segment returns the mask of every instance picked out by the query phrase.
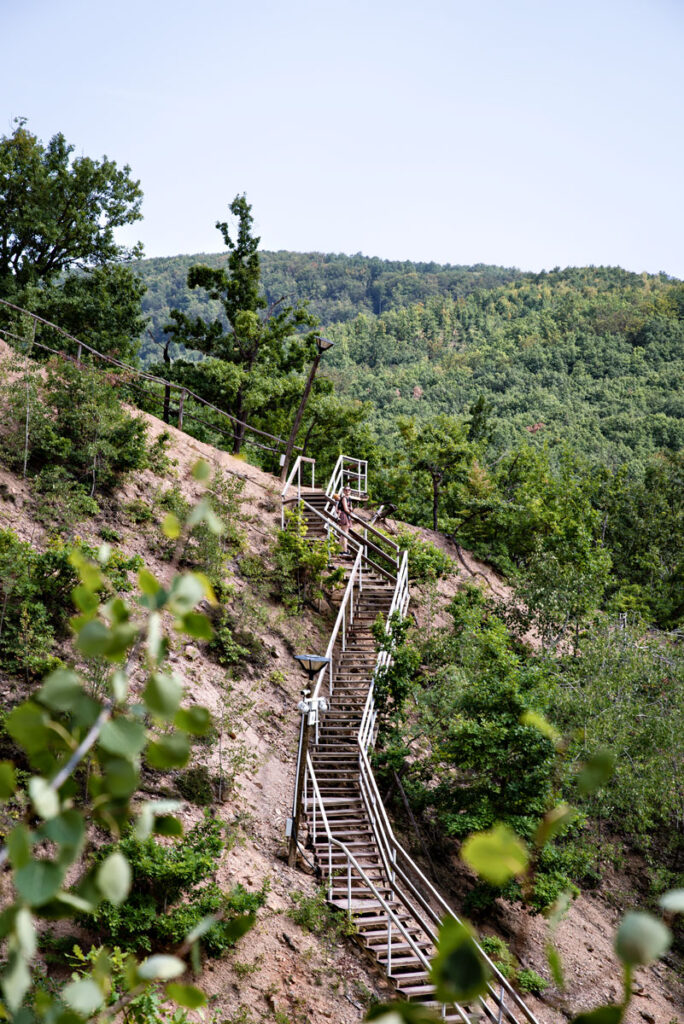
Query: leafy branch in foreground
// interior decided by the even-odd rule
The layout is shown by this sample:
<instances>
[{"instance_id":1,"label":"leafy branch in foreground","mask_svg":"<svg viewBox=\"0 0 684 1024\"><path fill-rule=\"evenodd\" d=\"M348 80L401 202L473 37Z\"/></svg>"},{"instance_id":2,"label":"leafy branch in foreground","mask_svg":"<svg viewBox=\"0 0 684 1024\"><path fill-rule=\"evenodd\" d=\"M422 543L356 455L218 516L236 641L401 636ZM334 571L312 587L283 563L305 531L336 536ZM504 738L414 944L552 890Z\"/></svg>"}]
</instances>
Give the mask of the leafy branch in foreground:
<instances>
[{"instance_id":1,"label":"leafy branch in foreground","mask_svg":"<svg viewBox=\"0 0 684 1024\"><path fill-rule=\"evenodd\" d=\"M26 814L9 832L0 862L10 862L13 897L0 916L0 940L6 941L7 963L0 979L3 999L0 1015L23 1023L37 1019L79 1022L96 1013L112 1017L153 983L168 982L166 997L182 1005L196 1007L206 1001L197 988L174 983L188 971L187 955L199 966L198 940L217 922L217 914L199 920L174 955L152 954L141 962L129 955L119 998L108 1006L115 964L104 948L88 977L75 979L53 994L35 986L30 967L37 950L37 922L94 913L105 902L120 907L128 897L132 880L131 866L121 847L81 863L80 879L69 885L66 875L84 853L90 829L96 825L118 838L132 819L136 837L143 842L154 833L174 837L183 833L176 801L140 802L136 799L142 759L155 770L179 769L188 762L191 735L204 735L212 725L208 710L198 705L182 707L183 683L164 665L169 648L162 615L171 615L175 631L192 637L209 638L212 630L206 616L196 609L201 601L216 602L210 583L201 573L178 573L165 585L143 567L137 575L141 595L134 605L115 595L103 603L101 597L110 548L103 544L94 563L75 549L70 558L80 581L72 596L79 613L70 621L79 653L109 667L102 700L89 693L84 678L70 667L52 672L31 699L13 708L4 727L20 751L21 773L13 762L0 762L0 801L11 801L17 793L18 777L26 776ZM201 521L217 533L224 528L203 500L190 513L186 526L170 521L166 535L177 536ZM252 926L253 916L247 913L229 922L233 940ZM201 462L193 469L196 480L207 481L210 468ZM132 688L133 673L144 676L144 685Z\"/></svg>"}]
</instances>

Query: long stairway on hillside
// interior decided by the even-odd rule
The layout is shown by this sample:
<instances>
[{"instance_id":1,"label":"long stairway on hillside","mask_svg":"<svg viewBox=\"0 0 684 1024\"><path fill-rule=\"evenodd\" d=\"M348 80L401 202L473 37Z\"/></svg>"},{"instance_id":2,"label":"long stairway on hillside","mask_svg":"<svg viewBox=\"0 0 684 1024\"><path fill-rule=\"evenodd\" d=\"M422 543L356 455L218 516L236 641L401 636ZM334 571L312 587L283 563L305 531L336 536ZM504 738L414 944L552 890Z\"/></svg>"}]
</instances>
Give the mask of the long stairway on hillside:
<instances>
[{"instance_id":1,"label":"long stairway on hillside","mask_svg":"<svg viewBox=\"0 0 684 1024\"><path fill-rule=\"evenodd\" d=\"M435 954L437 933L442 919L455 916L438 892L396 840L381 799L368 758L376 734L376 715L373 694L375 672L391 659L387 653L378 654L372 627L380 612L386 621L392 613L405 616L409 601L407 557L389 539L356 515L349 536L349 557L332 556L333 565L345 567L338 613L326 654L328 661L318 676L305 718L312 724L310 746L300 745L293 818L296 823L298 806L302 807L302 820L295 832L295 842L312 850L331 903L351 916L359 941L394 986L398 997L432 1006L444 1020L468 1023L477 1019L518 1024L522 1018L537 1024L535 1016L482 950L481 955L492 973L488 991L468 1005L436 1003L429 975L430 958ZM309 537L341 539L335 497L348 482L356 502L364 500L366 488L366 463L341 456L325 491L302 486L304 464L313 460L297 460L283 492L283 526L287 509L298 503L303 511Z\"/></svg>"}]
</instances>

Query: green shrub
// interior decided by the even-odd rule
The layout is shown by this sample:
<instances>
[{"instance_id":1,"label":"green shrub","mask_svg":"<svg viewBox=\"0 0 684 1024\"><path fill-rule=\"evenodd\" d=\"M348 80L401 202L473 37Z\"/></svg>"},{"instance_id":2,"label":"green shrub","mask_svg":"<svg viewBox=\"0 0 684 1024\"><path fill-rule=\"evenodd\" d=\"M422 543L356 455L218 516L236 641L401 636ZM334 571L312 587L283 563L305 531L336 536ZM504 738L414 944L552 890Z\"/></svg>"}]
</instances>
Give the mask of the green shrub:
<instances>
[{"instance_id":1,"label":"green shrub","mask_svg":"<svg viewBox=\"0 0 684 1024\"><path fill-rule=\"evenodd\" d=\"M278 533L275 550L275 569L273 578L276 590L286 608L293 612L301 610L304 605L319 601L323 596L324 588L335 588L342 580L345 574L341 568L329 571L331 556L340 549L332 537L320 540L307 538L308 531L301 504L297 506L285 514L286 522L285 529Z\"/></svg>"},{"instance_id":2,"label":"green shrub","mask_svg":"<svg viewBox=\"0 0 684 1024\"><path fill-rule=\"evenodd\" d=\"M150 469L156 474L160 476L165 476L176 462L169 457L167 450L171 439L171 435L168 431L164 430L150 443L148 451L148 461Z\"/></svg>"},{"instance_id":3,"label":"green shrub","mask_svg":"<svg viewBox=\"0 0 684 1024\"><path fill-rule=\"evenodd\" d=\"M164 846L153 838L142 841L130 834L116 846L108 845L98 850L98 860L103 859L117 847L128 858L133 874L132 892L124 905L116 906L104 901L93 914L83 918L84 922L97 930L105 942L114 942L126 949L146 951L159 947L168 948L179 945L188 933L208 914L222 913L224 918L212 926L202 939L203 948L211 956L218 956L236 942L234 925L236 918L253 913L265 902L268 884L256 892L249 893L240 884L226 894L216 884L214 877L226 844L221 823L206 813L204 820L180 838Z\"/></svg>"},{"instance_id":4,"label":"green shrub","mask_svg":"<svg viewBox=\"0 0 684 1024\"><path fill-rule=\"evenodd\" d=\"M208 645L208 650L220 664L228 667L248 663L258 668L262 668L268 663L268 651L262 640L258 635L240 627L237 623L234 615L224 607L219 606L214 612L212 619L214 634Z\"/></svg>"},{"instance_id":5,"label":"green shrub","mask_svg":"<svg viewBox=\"0 0 684 1024\"><path fill-rule=\"evenodd\" d=\"M42 524L50 534L61 535L70 531L77 522L98 514L100 510L97 502L88 492L88 488L77 482L63 466L46 466L38 472L33 482L36 520Z\"/></svg>"},{"instance_id":6,"label":"green shrub","mask_svg":"<svg viewBox=\"0 0 684 1024\"><path fill-rule=\"evenodd\" d=\"M136 498L124 506L124 511L129 518L136 524L142 524L148 522L153 522L157 519L156 514L152 506L142 499Z\"/></svg>"},{"instance_id":7,"label":"green shrub","mask_svg":"<svg viewBox=\"0 0 684 1024\"><path fill-rule=\"evenodd\" d=\"M99 973L97 967L106 952L111 967L111 989L107 994L106 1006L113 1006L127 991L127 976L130 971L130 954L118 946L105 951L103 947L91 947L88 953L84 953L80 945L73 943L73 939L66 937L67 947L63 939L50 944L54 951L62 950L60 959L56 959L53 952L52 957L53 961L63 967L66 962L72 970L72 977L97 979ZM129 1001L125 1009L124 1019L127 1024L186 1024L188 1017L187 1011L179 1007L172 1010L155 983L149 983Z\"/></svg>"},{"instance_id":8,"label":"green shrub","mask_svg":"<svg viewBox=\"0 0 684 1024\"><path fill-rule=\"evenodd\" d=\"M60 543L53 544L45 553L39 553L29 544L22 541L10 530L0 530L0 667L11 673L23 673L29 678L39 678L54 665L52 653L56 638L64 633L68 616L72 607L70 596L79 578L69 562L69 549Z\"/></svg>"},{"instance_id":9,"label":"green shrub","mask_svg":"<svg viewBox=\"0 0 684 1024\"><path fill-rule=\"evenodd\" d=\"M504 977L509 980L515 975L516 965L516 960L513 954L505 940L497 936L490 936L479 939L479 944L484 951L490 958Z\"/></svg>"},{"instance_id":10,"label":"green shrub","mask_svg":"<svg viewBox=\"0 0 684 1024\"><path fill-rule=\"evenodd\" d=\"M215 588L222 587L226 573L226 564L229 557L243 550L245 545L245 534L241 524L244 518L241 508L243 499L244 481L223 473L220 469L216 469L206 496L212 512L222 520L223 530L220 534L213 532L203 520L190 530L181 553L181 562L186 565L199 568L208 576ZM157 501L162 511L173 513L181 522L187 519L190 505L183 495L179 485L175 484L158 494ZM162 554L170 558L176 549L176 541L166 541L162 548Z\"/></svg>"},{"instance_id":11,"label":"green shrub","mask_svg":"<svg viewBox=\"0 0 684 1024\"><path fill-rule=\"evenodd\" d=\"M349 917L339 912L327 902L324 887L312 896L306 896L302 891L296 891L289 894L293 904L287 911L288 916L303 929L316 935L327 939L332 943L338 942L343 936L354 934L354 926Z\"/></svg>"},{"instance_id":12,"label":"green shrub","mask_svg":"<svg viewBox=\"0 0 684 1024\"><path fill-rule=\"evenodd\" d=\"M115 543L120 541L122 537L121 533L115 529L104 525L100 528L99 533L101 539L109 543Z\"/></svg>"},{"instance_id":13,"label":"green shrub","mask_svg":"<svg viewBox=\"0 0 684 1024\"><path fill-rule=\"evenodd\" d=\"M528 968L522 968L517 973L515 980L516 987L523 993L538 996L542 996L545 990L549 987L549 983L536 972Z\"/></svg>"},{"instance_id":14,"label":"green shrub","mask_svg":"<svg viewBox=\"0 0 684 1024\"><path fill-rule=\"evenodd\" d=\"M214 791L211 776L207 767L202 765L198 765L179 773L176 779L176 786L180 794L188 801L198 806L205 806L214 802Z\"/></svg>"},{"instance_id":15,"label":"green shrub","mask_svg":"<svg viewBox=\"0 0 684 1024\"><path fill-rule=\"evenodd\" d=\"M541 996L545 989L549 987L549 983L533 970L528 968L520 968L517 960L505 940L497 936L488 936L478 940L481 947L505 978L510 981L523 993Z\"/></svg>"},{"instance_id":16,"label":"green shrub","mask_svg":"<svg viewBox=\"0 0 684 1024\"><path fill-rule=\"evenodd\" d=\"M71 479L92 497L99 491L111 491L125 472L145 467L148 460L145 423L141 417L132 417L122 406L116 393L103 375L84 365L77 366L51 359L42 373L31 365L28 380L29 404L28 467L31 477L48 467L53 471L61 469L65 479ZM11 468L23 468L25 448L26 388L10 383L0 386L0 453Z\"/></svg>"},{"instance_id":17,"label":"green shrub","mask_svg":"<svg viewBox=\"0 0 684 1024\"><path fill-rule=\"evenodd\" d=\"M455 568L454 560L430 541L424 540L408 530L399 528L396 541L400 549L408 551L408 563L409 579L419 584L453 575Z\"/></svg>"}]
</instances>

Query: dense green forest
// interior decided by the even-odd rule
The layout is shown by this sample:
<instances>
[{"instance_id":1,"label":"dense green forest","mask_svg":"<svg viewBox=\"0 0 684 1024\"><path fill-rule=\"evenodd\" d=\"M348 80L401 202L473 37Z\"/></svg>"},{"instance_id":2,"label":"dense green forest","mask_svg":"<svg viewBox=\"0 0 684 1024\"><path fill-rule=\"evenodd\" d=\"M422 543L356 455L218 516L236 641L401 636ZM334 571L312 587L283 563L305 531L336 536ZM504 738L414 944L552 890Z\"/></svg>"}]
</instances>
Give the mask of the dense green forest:
<instances>
[{"instance_id":1,"label":"dense green forest","mask_svg":"<svg viewBox=\"0 0 684 1024\"><path fill-rule=\"evenodd\" d=\"M566 626L595 606L645 615L662 627L672 627L682 620L682 447L684 443L684 284L663 275L638 275L616 268L575 268L500 278L508 272L492 268L434 268L430 265L391 265L354 257L335 257L316 266L313 256L289 261L290 254L264 254L264 266L276 258L302 281L283 276L289 300L307 293L358 300L356 316L324 326L335 347L326 354L297 438L325 471L342 449L370 458L372 497L397 507L400 518L443 530L490 561L528 592L548 558L555 558L560 579L567 577L566 597L553 612ZM197 345L210 355L200 366L179 348L173 365L155 367L230 409L231 395L242 395L240 407L254 425L286 437L305 378L291 357L278 374L271 367L240 385L234 368L214 358L205 341L193 343L189 325L203 323L195 297L207 291L193 286L179 309L189 349ZM398 303L410 292L422 292L419 300L374 315L369 270L380 265ZM578 573L586 580L582 599L568 603ZM262 299L267 310L272 286L264 269ZM149 303L154 286L153 261L146 264ZM362 274L367 282L356 294L349 284ZM323 316L338 315L337 307L318 304ZM216 330L226 320L216 313Z\"/></svg>"},{"instance_id":2,"label":"dense green forest","mask_svg":"<svg viewBox=\"0 0 684 1024\"><path fill-rule=\"evenodd\" d=\"M265 251L261 253L262 284L268 305L284 297L291 305L306 303L323 326L353 319L361 313L378 314L437 296L460 298L479 288L488 289L515 279L520 274L516 270L483 265L469 267L392 261L356 255ZM201 293L188 291L187 274L191 265L202 264L215 268L225 265L227 257L223 254L198 254L140 260L131 266L147 288L142 310L149 319L149 330L142 342L142 358L154 358L165 339L164 331L171 309L178 308L190 316L215 316L221 308Z\"/></svg>"},{"instance_id":3,"label":"dense green forest","mask_svg":"<svg viewBox=\"0 0 684 1024\"><path fill-rule=\"evenodd\" d=\"M329 331L337 343L330 359L338 389L373 403L375 422L409 415L424 420L437 413L460 414L483 395L492 421L492 441L499 449L530 431L555 441L562 439L583 453L612 465L662 449L677 450L684 442L684 399L680 387L684 374L684 286L665 278L634 275L616 268L575 268L538 275L525 275L512 282L456 300L441 297L371 318L364 314Z\"/></svg>"}]
</instances>

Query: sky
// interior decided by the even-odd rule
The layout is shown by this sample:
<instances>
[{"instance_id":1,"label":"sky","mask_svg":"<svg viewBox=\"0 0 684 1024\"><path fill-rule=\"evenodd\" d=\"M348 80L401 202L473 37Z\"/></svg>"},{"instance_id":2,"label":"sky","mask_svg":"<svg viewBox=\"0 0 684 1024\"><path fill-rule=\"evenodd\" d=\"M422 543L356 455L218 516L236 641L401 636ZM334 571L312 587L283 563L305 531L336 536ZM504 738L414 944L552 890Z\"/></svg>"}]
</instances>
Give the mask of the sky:
<instances>
[{"instance_id":1,"label":"sky","mask_svg":"<svg viewBox=\"0 0 684 1024\"><path fill-rule=\"evenodd\" d=\"M278 0L135 0L21 0L0 0L0 30L5 44L0 69L0 134L10 134L17 116L43 141L61 131L79 154L128 164L144 190L143 221L119 232L121 242L143 241L147 257L223 250L215 225L236 193L247 194L263 249L355 253L384 258L462 264L488 263L534 270L594 264L684 277L684 0L412 0Z\"/></svg>"}]
</instances>

